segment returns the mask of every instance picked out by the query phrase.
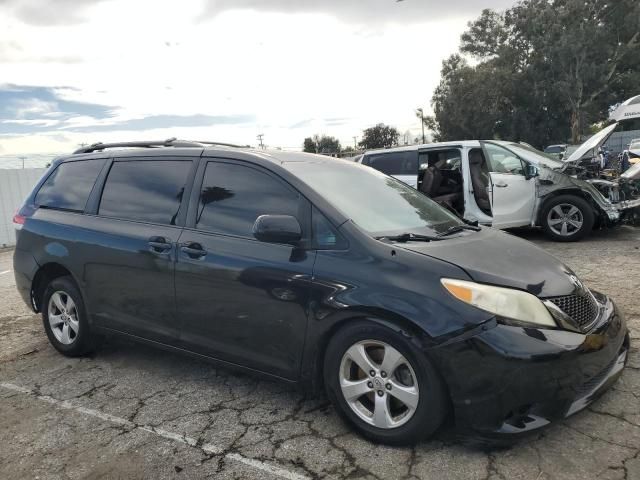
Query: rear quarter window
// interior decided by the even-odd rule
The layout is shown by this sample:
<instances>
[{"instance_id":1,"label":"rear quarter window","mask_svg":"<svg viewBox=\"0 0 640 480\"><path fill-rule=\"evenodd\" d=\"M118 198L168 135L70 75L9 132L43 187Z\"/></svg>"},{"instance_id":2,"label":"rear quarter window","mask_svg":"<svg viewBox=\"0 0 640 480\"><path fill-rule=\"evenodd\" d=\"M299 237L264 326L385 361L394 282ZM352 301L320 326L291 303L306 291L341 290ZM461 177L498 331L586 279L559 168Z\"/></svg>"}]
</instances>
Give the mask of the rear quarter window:
<instances>
[{"instance_id":1,"label":"rear quarter window","mask_svg":"<svg viewBox=\"0 0 640 480\"><path fill-rule=\"evenodd\" d=\"M43 184L36 195L34 203L38 206L80 212L84 211L88 198L105 161L103 158L93 160L84 160L61 163Z\"/></svg>"}]
</instances>

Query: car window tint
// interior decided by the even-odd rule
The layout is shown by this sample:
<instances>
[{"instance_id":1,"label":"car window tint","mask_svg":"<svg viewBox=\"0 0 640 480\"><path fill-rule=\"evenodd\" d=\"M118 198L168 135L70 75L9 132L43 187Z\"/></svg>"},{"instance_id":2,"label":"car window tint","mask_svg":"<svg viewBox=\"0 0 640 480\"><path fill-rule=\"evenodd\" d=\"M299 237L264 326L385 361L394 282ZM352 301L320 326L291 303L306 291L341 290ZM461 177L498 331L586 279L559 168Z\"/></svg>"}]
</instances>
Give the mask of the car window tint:
<instances>
[{"instance_id":1,"label":"car window tint","mask_svg":"<svg viewBox=\"0 0 640 480\"><path fill-rule=\"evenodd\" d=\"M368 155L363 163L376 169L388 175L417 175L418 169L418 156L416 151L408 151L404 152L394 152Z\"/></svg>"},{"instance_id":2,"label":"car window tint","mask_svg":"<svg viewBox=\"0 0 640 480\"><path fill-rule=\"evenodd\" d=\"M459 149L449 149L451 150L437 151L424 151L419 153L419 160L420 168L425 169L428 165L433 165L440 170L459 170L461 166L461 153Z\"/></svg>"},{"instance_id":3,"label":"car window tint","mask_svg":"<svg viewBox=\"0 0 640 480\"><path fill-rule=\"evenodd\" d=\"M105 216L156 223L174 225L178 214L191 164L191 161L181 161L159 160L157 161L132 161L114 162L108 175L103 192L98 213Z\"/></svg>"},{"instance_id":4,"label":"car window tint","mask_svg":"<svg viewBox=\"0 0 640 480\"><path fill-rule=\"evenodd\" d=\"M102 159L75 161L60 164L48 178L37 193L35 200L36 205L41 206L76 211L83 211L97 177L104 163Z\"/></svg>"},{"instance_id":5,"label":"car window tint","mask_svg":"<svg viewBox=\"0 0 640 480\"><path fill-rule=\"evenodd\" d=\"M209 162L206 168L201 191L196 220L196 228L213 232L253 238L252 228L255 221L260 215L271 214L298 216L299 198L298 194L268 174L249 167L227 163Z\"/></svg>"},{"instance_id":6,"label":"car window tint","mask_svg":"<svg viewBox=\"0 0 640 480\"><path fill-rule=\"evenodd\" d=\"M484 145L489 158L490 172L524 175L524 169L521 161L515 154L504 148L494 144L488 143Z\"/></svg>"},{"instance_id":7,"label":"car window tint","mask_svg":"<svg viewBox=\"0 0 640 480\"><path fill-rule=\"evenodd\" d=\"M337 230L323 214L314 207L312 211L312 226L315 246L319 249L339 249L346 248L346 242L337 231Z\"/></svg>"}]
</instances>

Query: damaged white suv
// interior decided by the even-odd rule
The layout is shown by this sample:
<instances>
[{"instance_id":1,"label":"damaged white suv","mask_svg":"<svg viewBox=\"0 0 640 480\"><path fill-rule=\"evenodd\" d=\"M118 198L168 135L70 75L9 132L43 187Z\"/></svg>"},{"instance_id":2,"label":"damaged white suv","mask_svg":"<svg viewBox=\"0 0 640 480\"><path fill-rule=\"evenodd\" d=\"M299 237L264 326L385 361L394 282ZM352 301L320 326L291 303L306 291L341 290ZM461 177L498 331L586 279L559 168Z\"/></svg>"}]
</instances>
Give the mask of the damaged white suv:
<instances>
[{"instance_id":1,"label":"damaged white suv","mask_svg":"<svg viewBox=\"0 0 640 480\"><path fill-rule=\"evenodd\" d=\"M471 140L411 146L366 152L359 162L393 176L416 188L434 200L454 210L465 219L500 228L531 226L541 226L549 237L558 241L576 241L588 234L593 228L613 225L634 208L640 206L640 199L607 198L594 184L578 178L577 166L554 160L529 146L512 142ZM616 190L607 186L607 191Z\"/></svg>"}]
</instances>

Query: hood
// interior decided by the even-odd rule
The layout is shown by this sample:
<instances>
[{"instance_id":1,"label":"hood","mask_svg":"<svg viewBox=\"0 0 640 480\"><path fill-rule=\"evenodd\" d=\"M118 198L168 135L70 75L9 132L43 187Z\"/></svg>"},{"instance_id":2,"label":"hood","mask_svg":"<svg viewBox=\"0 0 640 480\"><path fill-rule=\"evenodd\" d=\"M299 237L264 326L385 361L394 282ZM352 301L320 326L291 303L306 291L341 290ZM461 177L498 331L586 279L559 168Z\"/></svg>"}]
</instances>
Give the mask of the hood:
<instances>
[{"instance_id":1,"label":"hood","mask_svg":"<svg viewBox=\"0 0 640 480\"><path fill-rule=\"evenodd\" d=\"M565 162L573 162L581 159L589 152L602 146L617 127L619 123L614 123L595 134L578 147L569 157L563 160Z\"/></svg>"},{"instance_id":2,"label":"hood","mask_svg":"<svg viewBox=\"0 0 640 480\"><path fill-rule=\"evenodd\" d=\"M399 243L398 247L448 262L460 267L476 282L525 290L541 298L547 297L569 295L576 289L575 284L571 277L575 274L560 261L542 249L529 242L486 226L479 232L465 232L456 237L450 237L442 241L426 243L419 242Z\"/></svg>"},{"instance_id":3,"label":"hood","mask_svg":"<svg viewBox=\"0 0 640 480\"><path fill-rule=\"evenodd\" d=\"M640 180L640 163L637 163L633 165L623 173L620 176L621 179L630 180Z\"/></svg>"},{"instance_id":4,"label":"hood","mask_svg":"<svg viewBox=\"0 0 640 480\"><path fill-rule=\"evenodd\" d=\"M640 117L640 95L638 95L630 98L621 104L614 110L610 113L610 119L617 121Z\"/></svg>"}]
</instances>

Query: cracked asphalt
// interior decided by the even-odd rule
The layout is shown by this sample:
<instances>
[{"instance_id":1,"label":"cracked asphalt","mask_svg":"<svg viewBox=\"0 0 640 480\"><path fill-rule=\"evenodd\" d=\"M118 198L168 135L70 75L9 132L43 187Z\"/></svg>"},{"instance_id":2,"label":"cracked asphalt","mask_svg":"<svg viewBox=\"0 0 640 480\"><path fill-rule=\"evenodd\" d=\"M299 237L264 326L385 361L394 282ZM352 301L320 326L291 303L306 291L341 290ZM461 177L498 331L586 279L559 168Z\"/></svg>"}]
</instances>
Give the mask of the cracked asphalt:
<instances>
[{"instance_id":1,"label":"cracked asphalt","mask_svg":"<svg viewBox=\"0 0 640 480\"><path fill-rule=\"evenodd\" d=\"M624 227L609 232L599 232L577 245L547 242L539 232L521 231L516 233L538 244L572 267L587 285L612 295L626 315L632 338L629 366L614 387L586 410L506 448L480 448L446 430L413 448L393 448L373 444L361 438L340 420L325 398L313 398L289 386L219 369L207 363L120 340L109 340L92 358L66 359L49 346L38 315L31 314L16 292L12 273L1 273L12 269L10 249L0 252L0 478L74 479L79 478L186 478L282 478L293 480L306 478L431 479L640 479L640 307L637 300L640 283L640 228Z\"/></svg>"}]
</instances>

